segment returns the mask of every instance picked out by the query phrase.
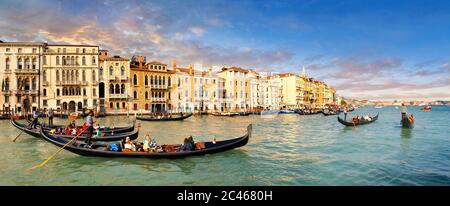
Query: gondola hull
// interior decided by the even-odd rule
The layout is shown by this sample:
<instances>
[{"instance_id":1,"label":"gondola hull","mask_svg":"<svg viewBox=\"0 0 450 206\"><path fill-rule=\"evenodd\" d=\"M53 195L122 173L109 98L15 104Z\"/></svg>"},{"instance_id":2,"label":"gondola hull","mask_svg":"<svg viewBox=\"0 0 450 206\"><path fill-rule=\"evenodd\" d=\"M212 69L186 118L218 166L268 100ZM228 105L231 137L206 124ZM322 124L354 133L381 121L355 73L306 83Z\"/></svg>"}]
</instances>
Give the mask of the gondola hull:
<instances>
[{"instance_id":1,"label":"gondola hull","mask_svg":"<svg viewBox=\"0 0 450 206\"><path fill-rule=\"evenodd\" d=\"M410 122L408 119L408 117L406 117L402 119L401 122L400 122L403 128L413 128L414 126L414 122Z\"/></svg>"},{"instance_id":2,"label":"gondola hull","mask_svg":"<svg viewBox=\"0 0 450 206\"><path fill-rule=\"evenodd\" d=\"M145 121L181 121L188 118L192 116L192 113L178 117L168 118L158 118L150 117L136 116L137 121L138 120Z\"/></svg>"},{"instance_id":3,"label":"gondola hull","mask_svg":"<svg viewBox=\"0 0 450 206\"><path fill-rule=\"evenodd\" d=\"M213 116L218 116L229 117L233 117L239 115L239 113L212 113Z\"/></svg>"},{"instance_id":4,"label":"gondola hull","mask_svg":"<svg viewBox=\"0 0 450 206\"><path fill-rule=\"evenodd\" d=\"M356 123L352 122L348 122L342 119L338 116L337 118L340 123L346 126L356 126L368 124L375 122L378 118L379 113L378 115L377 113L377 115L373 117L370 121L360 121Z\"/></svg>"},{"instance_id":5,"label":"gondola hull","mask_svg":"<svg viewBox=\"0 0 450 206\"><path fill-rule=\"evenodd\" d=\"M111 134L105 133L105 136L101 137L92 136L91 141L106 141L104 142L113 141L118 141L122 140L127 137L130 137L131 141L138 138L139 130L135 130L135 131L125 133L121 133ZM26 126L27 125L21 124L19 123L14 120L11 120L11 124L17 128L18 129L32 136L40 138L41 136L40 132L40 128L35 129L31 128L31 129ZM71 135L57 135L55 136L67 139L71 139L75 136ZM87 134L83 134L83 135L77 138L80 140L85 140ZM44 128L44 130L49 131L49 129Z\"/></svg>"},{"instance_id":6,"label":"gondola hull","mask_svg":"<svg viewBox=\"0 0 450 206\"><path fill-rule=\"evenodd\" d=\"M236 148L241 147L247 144L250 137L252 133L252 127L250 124L247 128L247 134L241 137L229 140L220 141L216 143L209 142L205 142L205 148L200 150L187 151L171 152L160 152L156 153L140 152L122 152L110 151L106 150L107 145L103 143L94 143L91 148L83 148L83 142L77 141L73 144L69 144L63 149L65 149L79 155L85 156L104 157L112 158L116 157L129 158L149 158L153 159L166 158L181 158L190 156L194 156L217 153L229 150ZM47 133L45 130L40 130L41 134L45 140L59 147L61 147L67 144L68 140L63 139L59 138L55 138Z\"/></svg>"}]
</instances>

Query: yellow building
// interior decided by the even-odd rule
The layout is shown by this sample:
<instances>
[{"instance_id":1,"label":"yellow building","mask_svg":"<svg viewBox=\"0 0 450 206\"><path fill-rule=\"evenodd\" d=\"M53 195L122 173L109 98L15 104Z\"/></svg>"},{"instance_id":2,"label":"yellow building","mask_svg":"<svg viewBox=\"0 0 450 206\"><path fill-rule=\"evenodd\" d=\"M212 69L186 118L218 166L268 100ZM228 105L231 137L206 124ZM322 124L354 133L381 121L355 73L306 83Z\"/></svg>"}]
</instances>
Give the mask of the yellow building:
<instances>
[{"instance_id":1,"label":"yellow building","mask_svg":"<svg viewBox=\"0 0 450 206\"><path fill-rule=\"evenodd\" d=\"M230 68L222 68L222 71L218 72L218 76L224 79L224 92L224 111L242 112L250 109L250 89L251 91L250 83L250 79L248 76L249 70L236 67L232 67Z\"/></svg>"},{"instance_id":2,"label":"yellow building","mask_svg":"<svg viewBox=\"0 0 450 206\"><path fill-rule=\"evenodd\" d=\"M142 56L134 56L131 61L130 68L130 75L132 79L131 84L130 91L132 95L132 108L134 111L145 112L166 112L172 109L171 100L171 95L170 90L172 86L171 78L174 72L167 69L167 65L157 61L146 63L146 58Z\"/></svg>"},{"instance_id":3,"label":"yellow building","mask_svg":"<svg viewBox=\"0 0 450 206\"><path fill-rule=\"evenodd\" d=\"M130 80L129 76L130 72L130 60L119 56L109 56L108 50L101 50L99 56L99 87L100 109L106 112L111 113L116 112L114 111L123 112L128 111L129 107L130 88Z\"/></svg>"}]
</instances>

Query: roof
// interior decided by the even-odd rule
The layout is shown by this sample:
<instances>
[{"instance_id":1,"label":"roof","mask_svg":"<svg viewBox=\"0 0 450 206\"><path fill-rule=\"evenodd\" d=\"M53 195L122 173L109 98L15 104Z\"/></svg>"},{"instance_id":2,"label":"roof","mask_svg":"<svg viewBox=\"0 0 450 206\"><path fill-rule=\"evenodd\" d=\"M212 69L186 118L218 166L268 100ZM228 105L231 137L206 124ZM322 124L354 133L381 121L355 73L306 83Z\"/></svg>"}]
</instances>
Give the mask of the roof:
<instances>
[{"instance_id":1,"label":"roof","mask_svg":"<svg viewBox=\"0 0 450 206\"><path fill-rule=\"evenodd\" d=\"M249 71L248 69L244 69L239 67L232 66L234 67L226 68L225 67L221 69L223 70L219 72L219 73L227 71L233 71L237 72L248 73Z\"/></svg>"},{"instance_id":2,"label":"roof","mask_svg":"<svg viewBox=\"0 0 450 206\"><path fill-rule=\"evenodd\" d=\"M167 67L167 64L162 63L158 61L150 61L152 62L148 62L147 64L154 65L166 65Z\"/></svg>"},{"instance_id":3,"label":"roof","mask_svg":"<svg viewBox=\"0 0 450 206\"><path fill-rule=\"evenodd\" d=\"M63 46L78 47L100 47L97 45L89 45L73 44L48 44L48 46L56 47L57 46Z\"/></svg>"},{"instance_id":4,"label":"roof","mask_svg":"<svg viewBox=\"0 0 450 206\"><path fill-rule=\"evenodd\" d=\"M5 46L9 45L12 46L43 46L44 44L45 43L35 42L8 42L0 41L0 45L4 45Z\"/></svg>"}]
</instances>

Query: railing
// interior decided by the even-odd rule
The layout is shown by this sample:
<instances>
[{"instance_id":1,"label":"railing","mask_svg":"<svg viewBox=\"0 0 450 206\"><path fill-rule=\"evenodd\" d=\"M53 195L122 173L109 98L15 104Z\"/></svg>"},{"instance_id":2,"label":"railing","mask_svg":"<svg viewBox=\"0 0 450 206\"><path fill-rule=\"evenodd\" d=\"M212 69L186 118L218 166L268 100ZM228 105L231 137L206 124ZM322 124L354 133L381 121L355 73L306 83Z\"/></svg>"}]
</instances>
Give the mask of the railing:
<instances>
[{"instance_id":1,"label":"railing","mask_svg":"<svg viewBox=\"0 0 450 206\"><path fill-rule=\"evenodd\" d=\"M16 94L27 95L37 95L39 91L37 90L14 90L15 95Z\"/></svg>"},{"instance_id":2,"label":"railing","mask_svg":"<svg viewBox=\"0 0 450 206\"><path fill-rule=\"evenodd\" d=\"M153 85L155 84L149 86L151 86L151 89L168 89L168 86L166 85Z\"/></svg>"},{"instance_id":3,"label":"railing","mask_svg":"<svg viewBox=\"0 0 450 206\"><path fill-rule=\"evenodd\" d=\"M109 94L109 95L110 98L114 98L119 99L117 98L122 99L126 99L127 97L127 95L125 94Z\"/></svg>"},{"instance_id":4,"label":"railing","mask_svg":"<svg viewBox=\"0 0 450 206\"><path fill-rule=\"evenodd\" d=\"M5 90L1 92L3 96L4 95L11 95L12 93L12 91L10 90Z\"/></svg>"},{"instance_id":5,"label":"railing","mask_svg":"<svg viewBox=\"0 0 450 206\"><path fill-rule=\"evenodd\" d=\"M58 81L56 82L57 86L68 85L79 85L82 83L79 81L71 81L65 80L63 81Z\"/></svg>"},{"instance_id":6,"label":"railing","mask_svg":"<svg viewBox=\"0 0 450 206\"><path fill-rule=\"evenodd\" d=\"M166 102L166 98L153 98L155 97L149 99L153 102Z\"/></svg>"},{"instance_id":7,"label":"railing","mask_svg":"<svg viewBox=\"0 0 450 206\"><path fill-rule=\"evenodd\" d=\"M14 73L15 72L17 74L38 74L39 71L35 69L15 69Z\"/></svg>"}]
</instances>

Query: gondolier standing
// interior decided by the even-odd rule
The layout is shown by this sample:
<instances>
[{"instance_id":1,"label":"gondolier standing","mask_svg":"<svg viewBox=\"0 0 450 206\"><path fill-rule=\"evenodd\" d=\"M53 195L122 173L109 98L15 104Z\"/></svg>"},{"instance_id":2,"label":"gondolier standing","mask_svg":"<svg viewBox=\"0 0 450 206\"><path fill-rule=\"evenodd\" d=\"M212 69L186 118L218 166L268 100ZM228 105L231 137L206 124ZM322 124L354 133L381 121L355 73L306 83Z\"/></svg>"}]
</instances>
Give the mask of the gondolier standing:
<instances>
[{"instance_id":1,"label":"gondolier standing","mask_svg":"<svg viewBox=\"0 0 450 206\"><path fill-rule=\"evenodd\" d=\"M38 123L38 120L39 114L37 110L36 110L34 111L33 112L33 118L34 118L32 122L31 127L33 127L35 130Z\"/></svg>"},{"instance_id":2,"label":"gondolier standing","mask_svg":"<svg viewBox=\"0 0 450 206\"><path fill-rule=\"evenodd\" d=\"M407 110L407 108L403 102L400 109L402 117L403 120L406 116Z\"/></svg>"},{"instance_id":3,"label":"gondolier standing","mask_svg":"<svg viewBox=\"0 0 450 206\"><path fill-rule=\"evenodd\" d=\"M49 108L48 112L48 116L49 122L48 123L51 128L53 125L53 121L54 113L52 108Z\"/></svg>"},{"instance_id":4,"label":"gondolier standing","mask_svg":"<svg viewBox=\"0 0 450 206\"><path fill-rule=\"evenodd\" d=\"M87 130L88 130L86 140L86 146L90 146L91 140L91 138L93 134L93 123L94 125L93 116L92 118L93 113L92 110L90 110L87 117L86 118L86 123L88 127Z\"/></svg>"}]
</instances>

